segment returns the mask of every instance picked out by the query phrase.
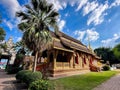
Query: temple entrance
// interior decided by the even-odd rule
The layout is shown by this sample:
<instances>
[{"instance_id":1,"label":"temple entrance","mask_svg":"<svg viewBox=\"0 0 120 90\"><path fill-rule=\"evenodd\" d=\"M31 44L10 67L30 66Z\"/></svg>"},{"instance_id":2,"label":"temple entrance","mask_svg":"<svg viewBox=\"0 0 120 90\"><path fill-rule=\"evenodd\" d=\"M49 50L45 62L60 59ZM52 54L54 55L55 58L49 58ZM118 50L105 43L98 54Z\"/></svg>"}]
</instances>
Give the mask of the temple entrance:
<instances>
[{"instance_id":1,"label":"temple entrance","mask_svg":"<svg viewBox=\"0 0 120 90\"><path fill-rule=\"evenodd\" d=\"M0 57L0 69L4 69L8 67L7 66L11 57L12 56L7 54L7 55L2 54Z\"/></svg>"},{"instance_id":2,"label":"temple entrance","mask_svg":"<svg viewBox=\"0 0 120 90\"><path fill-rule=\"evenodd\" d=\"M13 65L14 63L14 62L16 55L16 51L14 49L14 44L12 38L11 36L7 42L5 42L6 48L2 49L4 48L0 48L0 63L3 63L1 64L6 63L6 69L8 65ZM7 60L7 64L6 62Z\"/></svg>"}]
</instances>

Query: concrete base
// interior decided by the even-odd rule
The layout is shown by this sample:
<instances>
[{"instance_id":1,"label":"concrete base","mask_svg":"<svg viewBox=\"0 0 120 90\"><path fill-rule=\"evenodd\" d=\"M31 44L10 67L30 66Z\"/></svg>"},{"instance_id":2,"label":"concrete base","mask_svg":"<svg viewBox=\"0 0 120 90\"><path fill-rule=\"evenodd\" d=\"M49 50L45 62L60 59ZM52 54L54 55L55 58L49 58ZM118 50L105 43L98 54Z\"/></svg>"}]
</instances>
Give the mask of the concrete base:
<instances>
[{"instance_id":1,"label":"concrete base","mask_svg":"<svg viewBox=\"0 0 120 90\"><path fill-rule=\"evenodd\" d=\"M49 78L51 79L55 79L64 77L68 77L69 76L82 74L90 72L90 70L88 69L83 69L85 70L81 69L83 70L79 69L76 69L72 70L61 70L63 71L59 70L53 71L55 72L51 74Z\"/></svg>"}]
</instances>

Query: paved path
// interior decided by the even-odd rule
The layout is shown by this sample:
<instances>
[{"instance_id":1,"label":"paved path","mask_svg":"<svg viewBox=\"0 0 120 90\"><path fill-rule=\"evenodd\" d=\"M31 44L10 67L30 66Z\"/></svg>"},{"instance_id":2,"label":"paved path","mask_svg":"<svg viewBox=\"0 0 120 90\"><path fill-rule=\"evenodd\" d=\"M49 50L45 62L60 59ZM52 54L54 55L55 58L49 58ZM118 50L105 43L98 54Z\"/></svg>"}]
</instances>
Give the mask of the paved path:
<instances>
[{"instance_id":1,"label":"paved path","mask_svg":"<svg viewBox=\"0 0 120 90\"><path fill-rule=\"evenodd\" d=\"M28 90L23 88L27 88L25 87L23 86L25 85L18 83L16 83L15 75L10 75L6 74L6 72L5 71L0 69L0 90Z\"/></svg>"},{"instance_id":2,"label":"paved path","mask_svg":"<svg viewBox=\"0 0 120 90\"><path fill-rule=\"evenodd\" d=\"M97 87L93 90L120 90L120 74L117 75L111 78Z\"/></svg>"}]
</instances>

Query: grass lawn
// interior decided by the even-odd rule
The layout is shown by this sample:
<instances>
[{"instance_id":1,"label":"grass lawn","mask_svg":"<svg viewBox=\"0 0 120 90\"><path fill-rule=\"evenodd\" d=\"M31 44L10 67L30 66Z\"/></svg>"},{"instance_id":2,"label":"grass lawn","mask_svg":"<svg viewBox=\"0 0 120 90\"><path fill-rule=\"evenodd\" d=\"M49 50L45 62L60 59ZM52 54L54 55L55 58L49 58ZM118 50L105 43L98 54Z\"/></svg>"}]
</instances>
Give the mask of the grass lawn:
<instances>
[{"instance_id":1,"label":"grass lawn","mask_svg":"<svg viewBox=\"0 0 120 90\"><path fill-rule=\"evenodd\" d=\"M113 71L106 71L102 72L92 72L85 74L81 75L77 75L69 77L62 78L51 81L53 82L55 86L55 90L91 90L95 87L100 84L114 75L118 73L119 72Z\"/></svg>"}]
</instances>

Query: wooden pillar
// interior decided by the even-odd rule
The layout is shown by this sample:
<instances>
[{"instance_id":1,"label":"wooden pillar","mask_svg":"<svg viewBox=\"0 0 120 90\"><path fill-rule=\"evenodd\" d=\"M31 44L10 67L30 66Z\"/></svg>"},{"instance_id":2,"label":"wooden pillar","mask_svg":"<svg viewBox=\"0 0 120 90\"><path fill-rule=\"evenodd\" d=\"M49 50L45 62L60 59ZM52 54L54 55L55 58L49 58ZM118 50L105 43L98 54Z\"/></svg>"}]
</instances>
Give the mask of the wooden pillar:
<instances>
[{"instance_id":1,"label":"wooden pillar","mask_svg":"<svg viewBox=\"0 0 120 90\"><path fill-rule=\"evenodd\" d=\"M75 53L73 53L73 68L75 68Z\"/></svg>"},{"instance_id":2,"label":"wooden pillar","mask_svg":"<svg viewBox=\"0 0 120 90\"><path fill-rule=\"evenodd\" d=\"M83 64L82 60L81 56L82 57L81 53L80 52L79 54L79 58L80 68L82 68L82 62Z\"/></svg>"},{"instance_id":3,"label":"wooden pillar","mask_svg":"<svg viewBox=\"0 0 120 90\"><path fill-rule=\"evenodd\" d=\"M69 62L70 64L70 68L73 68L73 58L72 60L73 56L73 53L70 53L69 58L70 58Z\"/></svg>"},{"instance_id":4,"label":"wooden pillar","mask_svg":"<svg viewBox=\"0 0 120 90\"><path fill-rule=\"evenodd\" d=\"M56 69L56 62L58 51L56 49L53 53L53 68Z\"/></svg>"}]
</instances>

